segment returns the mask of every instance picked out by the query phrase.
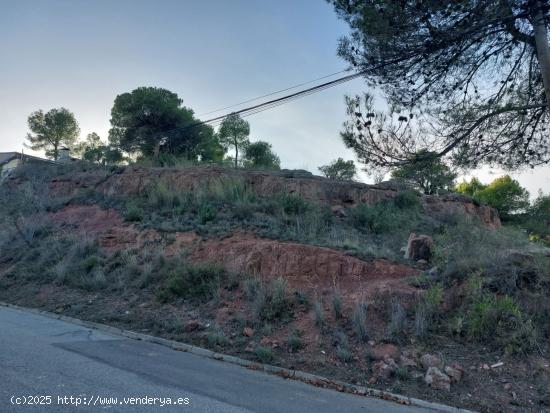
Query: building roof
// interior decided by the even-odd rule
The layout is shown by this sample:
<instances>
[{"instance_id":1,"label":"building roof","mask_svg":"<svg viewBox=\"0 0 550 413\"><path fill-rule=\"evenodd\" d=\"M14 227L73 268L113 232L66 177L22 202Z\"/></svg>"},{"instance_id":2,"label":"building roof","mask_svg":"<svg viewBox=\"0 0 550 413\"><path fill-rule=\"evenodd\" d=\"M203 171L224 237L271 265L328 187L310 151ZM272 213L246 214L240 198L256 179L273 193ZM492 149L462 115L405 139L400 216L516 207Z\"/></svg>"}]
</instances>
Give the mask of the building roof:
<instances>
[{"instance_id":1,"label":"building roof","mask_svg":"<svg viewBox=\"0 0 550 413\"><path fill-rule=\"evenodd\" d=\"M20 153L18 152L0 152L0 165L1 165L10 161L13 159L18 158L23 158L28 160L32 160L50 163L53 163L54 161L34 156Z\"/></svg>"}]
</instances>

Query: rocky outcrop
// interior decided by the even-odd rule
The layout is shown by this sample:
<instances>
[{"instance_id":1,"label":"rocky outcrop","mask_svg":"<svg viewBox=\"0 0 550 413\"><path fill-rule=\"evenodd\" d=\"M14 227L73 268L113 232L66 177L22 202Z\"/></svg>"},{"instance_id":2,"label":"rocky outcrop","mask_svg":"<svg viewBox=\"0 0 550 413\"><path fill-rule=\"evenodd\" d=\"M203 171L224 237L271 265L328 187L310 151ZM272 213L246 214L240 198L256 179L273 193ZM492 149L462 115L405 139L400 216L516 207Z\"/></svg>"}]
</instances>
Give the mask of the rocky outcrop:
<instances>
[{"instance_id":1,"label":"rocky outcrop","mask_svg":"<svg viewBox=\"0 0 550 413\"><path fill-rule=\"evenodd\" d=\"M55 178L51 183L50 188L56 195L69 196L76 195L79 190L92 188L106 195L124 195L128 196L144 194L154 186L160 183L168 187L183 191L199 189L205 185L226 185L228 180L235 180L241 182L257 194L263 196L270 196L282 194L295 194L313 202L320 202L332 206L353 207L363 203L372 205L383 200L391 200L399 193L399 189L384 185L370 185L354 182L338 182L321 177L302 174L295 174L290 171L271 172L248 170L235 170L218 166L179 168L146 168L133 166L124 168L108 177L103 173L80 173ZM477 205L469 198L455 195L445 196L420 196L420 202L427 213L433 215L442 215L460 212L477 217L488 226L499 227L500 223L497 211L487 206Z\"/></svg>"},{"instance_id":2,"label":"rocky outcrop","mask_svg":"<svg viewBox=\"0 0 550 413\"><path fill-rule=\"evenodd\" d=\"M429 261L432 255L433 245L433 240L430 236L424 235L416 235L415 233L411 233L408 239L405 255L405 259L409 259L417 261L422 260Z\"/></svg>"}]
</instances>

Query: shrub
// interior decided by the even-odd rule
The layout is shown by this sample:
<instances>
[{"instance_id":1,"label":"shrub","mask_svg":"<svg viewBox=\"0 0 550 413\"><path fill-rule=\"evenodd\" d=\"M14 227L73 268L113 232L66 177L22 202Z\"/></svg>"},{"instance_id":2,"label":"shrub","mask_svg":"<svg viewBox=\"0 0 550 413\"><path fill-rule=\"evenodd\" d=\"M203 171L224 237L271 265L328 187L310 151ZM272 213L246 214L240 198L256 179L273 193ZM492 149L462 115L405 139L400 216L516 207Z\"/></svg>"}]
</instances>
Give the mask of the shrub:
<instances>
[{"instance_id":1,"label":"shrub","mask_svg":"<svg viewBox=\"0 0 550 413\"><path fill-rule=\"evenodd\" d=\"M309 309L310 305L309 296L306 292L296 291L294 293L295 299L298 305L302 305L307 309Z\"/></svg>"},{"instance_id":2,"label":"shrub","mask_svg":"<svg viewBox=\"0 0 550 413\"><path fill-rule=\"evenodd\" d=\"M198 217L199 221L202 225L215 220L217 215L217 211L215 207L209 203L207 202L203 202L200 206L198 212Z\"/></svg>"},{"instance_id":3,"label":"shrub","mask_svg":"<svg viewBox=\"0 0 550 413\"><path fill-rule=\"evenodd\" d=\"M490 295L486 295L478 301L474 303L468 315L468 332L471 338L483 341L488 341L492 340L501 328L511 328L514 321L521 319L521 312L519 308L510 296L498 297Z\"/></svg>"},{"instance_id":4,"label":"shrub","mask_svg":"<svg viewBox=\"0 0 550 413\"><path fill-rule=\"evenodd\" d=\"M339 290L334 288L332 296L332 304L334 315L336 320L338 320L342 318L342 298Z\"/></svg>"},{"instance_id":5,"label":"shrub","mask_svg":"<svg viewBox=\"0 0 550 413\"><path fill-rule=\"evenodd\" d=\"M352 355L350 349L348 338L346 334L342 331L338 330L333 334L333 343L336 347L336 354L339 359L344 362L348 362L352 360Z\"/></svg>"},{"instance_id":6,"label":"shrub","mask_svg":"<svg viewBox=\"0 0 550 413\"><path fill-rule=\"evenodd\" d=\"M274 357L273 352L271 348L262 346L258 346L256 349L255 353L257 358L263 363L268 363L272 361Z\"/></svg>"},{"instance_id":7,"label":"shrub","mask_svg":"<svg viewBox=\"0 0 550 413\"><path fill-rule=\"evenodd\" d=\"M91 240L85 239L80 241L73 241L73 243L69 248L64 258L56 263L51 270L55 278L55 282L59 284L63 284L92 291L101 289L106 286L106 277L101 268L102 258L98 255L99 253L97 244Z\"/></svg>"},{"instance_id":8,"label":"shrub","mask_svg":"<svg viewBox=\"0 0 550 413\"><path fill-rule=\"evenodd\" d=\"M387 337L393 340L398 340L402 338L405 332L406 322L406 312L401 303L394 299L393 301L392 299L391 318L387 328Z\"/></svg>"},{"instance_id":9,"label":"shrub","mask_svg":"<svg viewBox=\"0 0 550 413\"><path fill-rule=\"evenodd\" d=\"M407 229L414 227L417 218L416 213L410 209L407 210L396 207L393 202L382 201L372 206L362 204L351 210L351 215L352 221L356 227L369 231L375 234L383 234L391 232L399 232L403 231L407 232Z\"/></svg>"},{"instance_id":10,"label":"shrub","mask_svg":"<svg viewBox=\"0 0 550 413\"><path fill-rule=\"evenodd\" d=\"M261 288L256 297L254 304L254 312L257 318L268 321L288 319L292 313L292 303L288 297L286 281L281 276L267 284L262 284Z\"/></svg>"},{"instance_id":11,"label":"shrub","mask_svg":"<svg viewBox=\"0 0 550 413\"><path fill-rule=\"evenodd\" d=\"M294 329L287 339L287 344L291 352L295 352L301 349L304 345L302 341L300 336L300 332L298 330Z\"/></svg>"},{"instance_id":12,"label":"shrub","mask_svg":"<svg viewBox=\"0 0 550 413\"><path fill-rule=\"evenodd\" d=\"M423 304L417 306L415 313L414 326L414 336L420 339L424 339L427 335L429 328L431 322L429 317L428 317L425 305L421 305Z\"/></svg>"},{"instance_id":13,"label":"shrub","mask_svg":"<svg viewBox=\"0 0 550 413\"><path fill-rule=\"evenodd\" d=\"M494 274L508 274L511 262L506 258L510 250L523 250L528 244L526 235L515 229L505 227L497 229L490 229L465 216L461 216L454 225L446 226L442 232L434 236L435 253L434 260L436 264L442 271L445 281L462 280L470 274L475 273L485 274L489 270Z\"/></svg>"},{"instance_id":14,"label":"shrub","mask_svg":"<svg viewBox=\"0 0 550 413\"><path fill-rule=\"evenodd\" d=\"M167 282L165 291L173 295L189 299L196 299L200 301L206 301L213 298L220 285L221 278L225 273L224 268L211 264L201 264L197 265L186 265L182 267L174 268L172 273Z\"/></svg>"},{"instance_id":15,"label":"shrub","mask_svg":"<svg viewBox=\"0 0 550 413\"><path fill-rule=\"evenodd\" d=\"M457 315L455 316L449 320L448 326L449 328L449 332L453 335L460 336L464 333L465 327L465 318L461 315Z\"/></svg>"},{"instance_id":16,"label":"shrub","mask_svg":"<svg viewBox=\"0 0 550 413\"><path fill-rule=\"evenodd\" d=\"M322 302L320 299L316 299L314 305L315 324L318 328L322 328L324 326L325 322L324 310Z\"/></svg>"},{"instance_id":17,"label":"shrub","mask_svg":"<svg viewBox=\"0 0 550 413\"><path fill-rule=\"evenodd\" d=\"M355 333L360 340L365 341L368 339L367 314L367 304L364 300L356 304L353 314L352 321L353 329Z\"/></svg>"},{"instance_id":18,"label":"shrub","mask_svg":"<svg viewBox=\"0 0 550 413\"><path fill-rule=\"evenodd\" d=\"M212 347L218 346L222 347L228 344L229 342L228 338L227 337L221 328L217 326L214 326L211 331L207 333L207 338L208 344Z\"/></svg>"},{"instance_id":19,"label":"shrub","mask_svg":"<svg viewBox=\"0 0 550 413\"><path fill-rule=\"evenodd\" d=\"M291 194L282 196L280 201L284 212L290 215L298 215L303 214L311 209L311 205L308 202L298 195Z\"/></svg>"},{"instance_id":20,"label":"shrub","mask_svg":"<svg viewBox=\"0 0 550 413\"><path fill-rule=\"evenodd\" d=\"M259 279L256 277L252 276L245 279L243 288L244 290L244 294L247 300L252 301L255 299L261 287L261 283Z\"/></svg>"},{"instance_id":21,"label":"shrub","mask_svg":"<svg viewBox=\"0 0 550 413\"><path fill-rule=\"evenodd\" d=\"M396 196L393 201L395 206L401 209L410 209L419 208L420 204L417 193L414 191L400 191Z\"/></svg>"},{"instance_id":22,"label":"shrub","mask_svg":"<svg viewBox=\"0 0 550 413\"><path fill-rule=\"evenodd\" d=\"M124 213L124 217L126 221L134 222L137 221L142 221L144 217L144 213L142 209L133 201L131 201L126 204L126 209Z\"/></svg>"}]
</instances>

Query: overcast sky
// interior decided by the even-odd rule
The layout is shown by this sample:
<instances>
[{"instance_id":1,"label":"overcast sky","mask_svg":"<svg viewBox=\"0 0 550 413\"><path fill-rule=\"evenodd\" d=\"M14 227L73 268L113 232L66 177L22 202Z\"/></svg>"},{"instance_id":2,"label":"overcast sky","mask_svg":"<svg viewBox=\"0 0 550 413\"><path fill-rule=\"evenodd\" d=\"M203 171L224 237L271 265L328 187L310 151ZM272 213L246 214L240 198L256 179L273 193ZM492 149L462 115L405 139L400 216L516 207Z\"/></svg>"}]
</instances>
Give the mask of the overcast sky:
<instances>
[{"instance_id":1,"label":"overcast sky","mask_svg":"<svg viewBox=\"0 0 550 413\"><path fill-rule=\"evenodd\" d=\"M27 130L26 118L32 111L64 106L74 112L81 128L82 138L94 130L106 140L111 109L115 96L141 86L163 87L177 93L197 115L344 69L347 65L336 55L337 39L348 31L346 25L338 20L331 7L324 0L158 0L154 1L120 0L50 0L46 1L0 0L0 152L21 150ZM353 154L343 146L338 135L346 114L342 96L366 91L363 80L356 80L248 118L252 140L262 139L270 142L286 168L303 168L318 174L317 167L339 157L353 160ZM539 169L514 175L534 196L540 188L550 193L550 168ZM484 170L476 173L486 182L499 175L499 171Z\"/></svg>"}]
</instances>

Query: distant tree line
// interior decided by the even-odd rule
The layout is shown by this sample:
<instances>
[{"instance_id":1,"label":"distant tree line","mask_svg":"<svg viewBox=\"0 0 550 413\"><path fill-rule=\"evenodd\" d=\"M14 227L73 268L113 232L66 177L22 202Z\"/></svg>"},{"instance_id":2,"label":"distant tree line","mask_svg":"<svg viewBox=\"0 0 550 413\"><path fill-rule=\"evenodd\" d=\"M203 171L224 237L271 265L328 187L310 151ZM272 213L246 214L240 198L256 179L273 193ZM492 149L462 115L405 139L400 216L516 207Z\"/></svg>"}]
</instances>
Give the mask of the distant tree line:
<instances>
[{"instance_id":1,"label":"distant tree line","mask_svg":"<svg viewBox=\"0 0 550 413\"><path fill-rule=\"evenodd\" d=\"M45 113L41 110L32 113L27 119L30 132L27 136L28 147L34 150L44 150L47 157L57 160L59 156L59 148L66 146L74 154L89 162L106 165L132 160L150 159L161 164L167 155L191 161L214 162L232 162L234 166L271 169L280 169L280 161L269 143L263 141L249 142L250 128L249 123L236 114L231 114L224 119L218 131L196 118L192 109L184 106L177 94L165 89L153 87L140 87L132 91L117 96L112 107L108 140L104 141L97 133L92 132L83 140L78 140L80 129L74 114L65 108L52 109Z\"/></svg>"}]
</instances>

